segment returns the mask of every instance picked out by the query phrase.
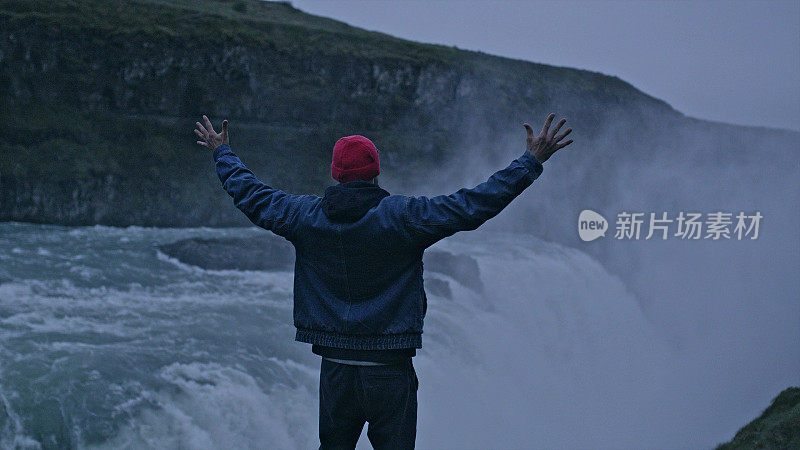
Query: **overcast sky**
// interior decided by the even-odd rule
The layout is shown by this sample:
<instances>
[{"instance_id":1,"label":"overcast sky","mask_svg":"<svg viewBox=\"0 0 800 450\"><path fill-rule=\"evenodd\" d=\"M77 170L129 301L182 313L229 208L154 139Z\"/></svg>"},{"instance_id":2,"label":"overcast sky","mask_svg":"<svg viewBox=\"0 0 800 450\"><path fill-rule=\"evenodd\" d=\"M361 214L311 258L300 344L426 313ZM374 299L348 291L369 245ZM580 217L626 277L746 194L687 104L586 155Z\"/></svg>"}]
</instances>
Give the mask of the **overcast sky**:
<instances>
[{"instance_id":1,"label":"overcast sky","mask_svg":"<svg viewBox=\"0 0 800 450\"><path fill-rule=\"evenodd\" d=\"M494 1L414 0L291 0L294 6L307 12L337 19L359 27L417 41L443 44L542 63L588 69L618 76L643 91L666 101L676 109L690 116L739 124L762 125L800 130L800 1L583 1L550 2L499 0Z\"/></svg>"}]
</instances>

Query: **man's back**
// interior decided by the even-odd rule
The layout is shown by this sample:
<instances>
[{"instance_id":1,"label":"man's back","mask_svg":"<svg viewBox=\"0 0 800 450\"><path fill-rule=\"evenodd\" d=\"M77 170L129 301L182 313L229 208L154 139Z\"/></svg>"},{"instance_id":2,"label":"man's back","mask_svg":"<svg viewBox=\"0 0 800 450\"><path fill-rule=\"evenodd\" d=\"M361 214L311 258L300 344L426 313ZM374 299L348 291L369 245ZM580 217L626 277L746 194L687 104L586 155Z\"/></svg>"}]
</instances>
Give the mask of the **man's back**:
<instances>
[{"instance_id":1,"label":"man's back","mask_svg":"<svg viewBox=\"0 0 800 450\"><path fill-rule=\"evenodd\" d=\"M309 199L300 212L291 240L296 250L294 293L294 315L298 341L341 348L370 350L421 347L422 325L426 307L422 278L422 254L425 248L413 240L405 224L404 209L408 199L402 196L393 196L374 184L363 181L352 181L328 188L325 197Z\"/></svg>"},{"instance_id":2,"label":"man's back","mask_svg":"<svg viewBox=\"0 0 800 450\"><path fill-rule=\"evenodd\" d=\"M294 289L294 320L297 330L296 339L303 342L346 349L379 350L421 347L422 326L426 308L426 298L423 286L422 256L424 249L441 239L457 232L474 229L500 212L542 173L542 164L527 150L505 168L496 172L486 181L471 189L461 189L454 193L430 198L392 195L372 183L361 180L346 182L328 188L324 197L288 194L264 184L256 178L227 145L220 145L214 152L218 176L236 204L256 225L270 230L292 242L296 249Z\"/></svg>"},{"instance_id":3,"label":"man's back","mask_svg":"<svg viewBox=\"0 0 800 450\"><path fill-rule=\"evenodd\" d=\"M288 194L259 181L228 146L227 121L223 121L223 133L215 133L208 118L203 116L208 130L197 121L198 143L212 149L217 175L236 205L254 224L286 238L295 245L294 314L297 340L313 344L314 352L323 355L320 374L320 409L319 414L320 448L354 448L365 422L369 422L368 437L375 448L408 449L415 444L418 381L411 357L422 344L421 337L427 301L423 286L422 253L432 244L459 231L474 230L501 211L542 173L542 162L573 140L558 144L571 130L555 135L566 120L562 120L549 132L553 114L549 115L539 136L534 136L531 126L524 124L528 134L526 152L476 187L430 198L391 195L376 184L379 167L377 148L363 136L346 136L335 143L330 173L340 183L327 189L324 197ZM401 359L377 361L377 356L388 354Z\"/></svg>"}]
</instances>

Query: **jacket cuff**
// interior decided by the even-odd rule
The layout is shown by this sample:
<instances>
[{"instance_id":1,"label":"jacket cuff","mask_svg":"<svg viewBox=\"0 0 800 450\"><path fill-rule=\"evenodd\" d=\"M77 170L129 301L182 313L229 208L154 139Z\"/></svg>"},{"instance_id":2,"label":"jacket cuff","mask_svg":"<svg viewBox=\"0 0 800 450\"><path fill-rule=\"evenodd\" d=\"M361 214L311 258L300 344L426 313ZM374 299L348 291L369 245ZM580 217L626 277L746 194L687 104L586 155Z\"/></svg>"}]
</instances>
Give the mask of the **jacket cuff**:
<instances>
[{"instance_id":1,"label":"jacket cuff","mask_svg":"<svg viewBox=\"0 0 800 450\"><path fill-rule=\"evenodd\" d=\"M228 144L220 144L213 152L213 157L214 161L216 161L224 154L228 153L232 153L232 151Z\"/></svg>"},{"instance_id":2,"label":"jacket cuff","mask_svg":"<svg viewBox=\"0 0 800 450\"><path fill-rule=\"evenodd\" d=\"M543 170L543 166L533 154L531 151L525 150L525 152L516 160L526 168L531 179L531 181L535 181L541 174Z\"/></svg>"}]
</instances>

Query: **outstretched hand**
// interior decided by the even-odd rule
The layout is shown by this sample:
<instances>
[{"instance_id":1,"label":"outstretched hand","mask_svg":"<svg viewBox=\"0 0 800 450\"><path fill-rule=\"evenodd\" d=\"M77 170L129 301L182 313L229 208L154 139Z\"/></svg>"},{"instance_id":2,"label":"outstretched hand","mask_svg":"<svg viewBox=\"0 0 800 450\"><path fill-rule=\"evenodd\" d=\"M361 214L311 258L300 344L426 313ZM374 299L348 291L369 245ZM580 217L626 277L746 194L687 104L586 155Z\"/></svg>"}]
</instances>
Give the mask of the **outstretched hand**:
<instances>
[{"instance_id":1,"label":"outstretched hand","mask_svg":"<svg viewBox=\"0 0 800 450\"><path fill-rule=\"evenodd\" d=\"M538 161L543 163L558 150L572 143L572 139L559 143L562 139L568 135L572 130L571 128L566 129L563 133L556 135L567 119L562 118L551 131L549 128L556 114L551 113L547 118L542 130L538 136L534 136L534 132L532 128L528 123L523 123L527 133L527 149L532 152Z\"/></svg>"},{"instance_id":2,"label":"outstretched hand","mask_svg":"<svg viewBox=\"0 0 800 450\"><path fill-rule=\"evenodd\" d=\"M196 141L197 144L204 146L213 151L215 149L220 145L225 144L229 144L228 135L228 121L224 120L222 124L222 133L216 133L210 121L206 115L202 115L205 125L204 127L200 122L196 122L197 127L194 131L195 133L201 140Z\"/></svg>"}]
</instances>

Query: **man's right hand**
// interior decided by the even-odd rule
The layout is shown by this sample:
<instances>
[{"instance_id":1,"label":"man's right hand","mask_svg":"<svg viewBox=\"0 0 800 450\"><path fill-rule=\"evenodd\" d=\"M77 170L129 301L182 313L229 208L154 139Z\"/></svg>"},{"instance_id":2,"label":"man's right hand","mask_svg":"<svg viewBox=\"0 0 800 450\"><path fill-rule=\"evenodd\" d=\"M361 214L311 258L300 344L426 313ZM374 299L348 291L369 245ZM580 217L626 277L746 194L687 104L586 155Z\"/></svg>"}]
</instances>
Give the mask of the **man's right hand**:
<instances>
[{"instance_id":1,"label":"man's right hand","mask_svg":"<svg viewBox=\"0 0 800 450\"><path fill-rule=\"evenodd\" d=\"M556 135L556 134L566 121L563 117L552 130L548 130L556 114L551 113L546 120L540 135L534 137L534 132L532 128L528 123L524 123L524 126L527 131L527 149L532 152L538 161L543 163L558 150L572 143L572 139L566 141L562 143L558 143L571 132L571 128L566 129L563 133Z\"/></svg>"}]
</instances>

